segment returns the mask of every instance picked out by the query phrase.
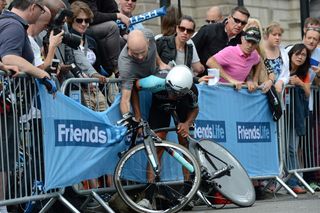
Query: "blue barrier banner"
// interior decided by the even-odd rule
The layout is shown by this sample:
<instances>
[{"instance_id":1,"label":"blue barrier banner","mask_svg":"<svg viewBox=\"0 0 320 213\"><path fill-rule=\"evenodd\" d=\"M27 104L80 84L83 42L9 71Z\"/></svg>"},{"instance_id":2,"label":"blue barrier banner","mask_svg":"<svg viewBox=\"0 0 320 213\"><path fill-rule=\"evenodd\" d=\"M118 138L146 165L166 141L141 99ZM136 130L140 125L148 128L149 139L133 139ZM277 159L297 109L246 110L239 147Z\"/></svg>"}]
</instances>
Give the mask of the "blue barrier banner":
<instances>
[{"instance_id":1,"label":"blue barrier banner","mask_svg":"<svg viewBox=\"0 0 320 213\"><path fill-rule=\"evenodd\" d=\"M49 95L43 85L39 85L39 89L41 104L44 148L45 170L45 188L46 190L68 186L81 182L82 180L94 178L107 174L113 174L116 163L119 159L118 154L120 151L124 150L126 146L123 139L126 132L126 128L113 125L114 121L117 121L120 117L119 105L116 104L104 112L95 112L89 109L59 92L56 93L56 97ZM115 101L119 103L120 96Z\"/></svg>"},{"instance_id":2,"label":"blue barrier banner","mask_svg":"<svg viewBox=\"0 0 320 213\"><path fill-rule=\"evenodd\" d=\"M218 86L210 87L206 85L198 85L199 93L199 114L196 120L195 125L194 138L199 139L204 138L215 141L227 148L241 163L245 167L250 177L259 176L271 176L279 174L279 163L277 139L277 131L276 124L272 119L266 96L259 91L250 94L246 88L236 92L232 87L222 86Z\"/></svg>"}]
</instances>

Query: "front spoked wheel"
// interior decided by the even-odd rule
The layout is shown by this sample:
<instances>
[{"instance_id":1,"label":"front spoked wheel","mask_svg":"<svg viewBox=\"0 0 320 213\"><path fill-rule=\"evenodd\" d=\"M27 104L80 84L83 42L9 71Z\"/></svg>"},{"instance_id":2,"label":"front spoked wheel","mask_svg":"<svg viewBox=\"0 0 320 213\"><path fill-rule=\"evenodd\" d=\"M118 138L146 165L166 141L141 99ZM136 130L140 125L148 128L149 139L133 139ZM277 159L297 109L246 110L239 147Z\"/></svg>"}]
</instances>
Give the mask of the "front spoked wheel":
<instances>
[{"instance_id":1,"label":"front spoked wheel","mask_svg":"<svg viewBox=\"0 0 320 213\"><path fill-rule=\"evenodd\" d=\"M174 153L169 154L165 150L160 163L160 172L157 176L150 167L147 158L144 144L139 144L128 151L120 160L116 168L114 178L114 183L120 196L125 202L128 205L137 212L150 212L154 213L161 212L176 212L183 208L193 197L197 191L200 184L200 168L194 156L184 147L180 145L165 141L162 143L154 143L158 153L169 148ZM181 161L177 160L177 156L183 157L189 163L188 170L182 165Z\"/></svg>"},{"instance_id":2,"label":"front spoked wheel","mask_svg":"<svg viewBox=\"0 0 320 213\"><path fill-rule=\"evenodd\" d=\"M255 201L255 193L254 188L250 179L247 173L243 167L237 159L228 151L220 145L214 142L207 140L203 140L198 143L201 144L197 153L201 164L203 166L206 168L209 174L214 174L218 170L227 166L231 167L228 173L220 177L213 179L213 181L206 186L201 188L202 194L214 205L215 199L216 199L211 191L207 191L210 185L224 196L235 204L242 207L247 207L253 205Z\"/></svg>"}]
</instances>

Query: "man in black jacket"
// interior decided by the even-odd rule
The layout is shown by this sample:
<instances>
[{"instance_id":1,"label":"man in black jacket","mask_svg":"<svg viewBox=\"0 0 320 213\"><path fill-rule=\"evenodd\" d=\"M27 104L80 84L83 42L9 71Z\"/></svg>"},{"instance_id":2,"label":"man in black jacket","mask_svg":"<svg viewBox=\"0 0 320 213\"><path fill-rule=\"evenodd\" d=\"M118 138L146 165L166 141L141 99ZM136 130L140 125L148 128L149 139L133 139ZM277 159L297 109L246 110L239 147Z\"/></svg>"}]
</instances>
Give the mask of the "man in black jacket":
<instances>
[{"instance_id":1,"label":"man in black jacket","mask_svg":"<svg viewBox=\"0 0 320 213\"><path fill-rule=\"evenodd\" d=\"M235 46L241 43L241 37L242 31L247 22L250 15L249 11L243 6L238 6L232 10L229 16L225 19L223 23L217 23L208 25L204 25L192 39L196 47L201 63L205 65L208 59L215 54L227 46ZM203 75L207 75L207 72L204 72Z\"/></svg>"}]
</instances>

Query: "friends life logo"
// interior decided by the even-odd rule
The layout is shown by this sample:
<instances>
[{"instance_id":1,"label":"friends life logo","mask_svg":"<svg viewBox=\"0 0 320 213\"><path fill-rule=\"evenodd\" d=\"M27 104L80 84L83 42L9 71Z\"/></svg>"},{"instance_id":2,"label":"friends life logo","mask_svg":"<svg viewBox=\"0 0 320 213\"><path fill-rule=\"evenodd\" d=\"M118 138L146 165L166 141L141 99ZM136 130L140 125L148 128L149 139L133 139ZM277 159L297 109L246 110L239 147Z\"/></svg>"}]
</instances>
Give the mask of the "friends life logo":
<instances>
[{"instance_id":1,"label":"friends life logo","mask_svg":"<svg viewBox=\"0 0 320 213\"><path fill-rule=\"evenodd\" d=\"M247 143L266 142L271 142L271 134L270 123L268 122L236 122L237 136L237 141L240 143Z\"/></svg>"},{"instance_id":2,"label":"friends life logo","mask_svg":"<svg viewBox=\"0 0 320 213\"><path fill-rule=\"evenodd\" d=\"M55 146L80 146L101 147L105 147L110 145L116 142L120 142L125 134L127 128L121 127L116 127L108 125L109 124L95 122L79 120L54 120L55 136Z\"/></svg>"},{"instance_id":3,"label":"friends life logo","mask_svg":"<svg viewBox=\"0 0 320 213\"><path fill-rule=\"evenodd\" d=\"M194 138L197 139L207 139L212 140L216 142L226 142L226 133L225 122L223 121L200 120L199 120L197 120L195 121L194 132Z\"/></svg>"}]
</instances>

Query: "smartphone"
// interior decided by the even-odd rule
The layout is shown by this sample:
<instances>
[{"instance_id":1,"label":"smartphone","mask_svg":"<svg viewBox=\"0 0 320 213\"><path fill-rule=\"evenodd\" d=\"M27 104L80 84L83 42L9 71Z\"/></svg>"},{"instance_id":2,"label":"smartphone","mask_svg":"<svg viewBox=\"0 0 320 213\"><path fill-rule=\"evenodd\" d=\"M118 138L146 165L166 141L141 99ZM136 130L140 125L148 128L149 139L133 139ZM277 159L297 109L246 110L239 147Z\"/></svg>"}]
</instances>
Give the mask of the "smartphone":
<instances>
[{"instance_id":1,"label":"smartphone","mask_svg":"<svg viewBox=\"0 0 320 213\"><path fill-rule=\"evenodd\" d=\"M56 71L57 70L60 63L60 60L58 59L53 59L51 65L51 70Z\"/></svg>"}]
</instances>

